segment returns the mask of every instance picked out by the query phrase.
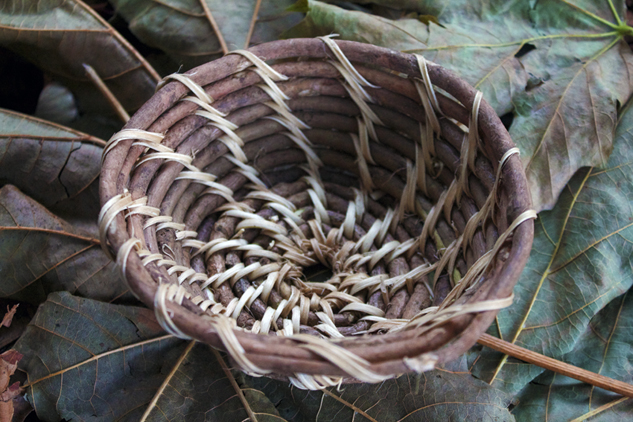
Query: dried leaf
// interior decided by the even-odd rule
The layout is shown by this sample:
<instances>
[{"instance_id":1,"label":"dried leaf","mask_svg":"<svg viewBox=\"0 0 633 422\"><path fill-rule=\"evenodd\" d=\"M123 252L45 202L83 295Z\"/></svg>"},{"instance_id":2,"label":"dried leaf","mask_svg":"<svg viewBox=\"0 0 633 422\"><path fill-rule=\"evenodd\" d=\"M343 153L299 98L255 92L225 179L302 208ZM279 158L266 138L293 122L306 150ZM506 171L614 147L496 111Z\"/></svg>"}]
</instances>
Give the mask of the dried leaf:
<instances>
[{"instance_id":1,"label":"dried leaf","mask_svg":"<svg viewBox=\"0 0 633 422\"><path fill-rule=\"evenodd\" d=\"M101 152L105 142L89 135L26 115L0 109L0 184L12 184L48 208L71 209L73 218L89 221L93 226L99 211L98 188L97 178L99 177Z\"/></svg>"},{"instance_id":2,"label":"dried leaf","mask_svg":"<svg viewBox=\"0 0 633 422\"><path fill-rule=\"evenodd\" d=\"M551 211L541 213L535 225L535 239L530 259L515 289L515 304L499 312L497 327L491 328L490 333L534 351L558 358L571 352L586 329L592 317L611 301L628 290L633 283L633 219L630 202L633 195L633 107L627 107L620 121L615 136L615 149L606 167L581 169L563 192L556 207ZM487 381L493 380L493 386L515 394L542 372L540 368L511 360L506 363L498 353L485 349L473 370L474 374Z\"/></svg>"},{"instance_id":3,"label":"dried leaf","mask_svg":"<svg viewBox=\"0 0 633 422\"><path fill-rule=\"evenodd\" d=\"M148 309L106 304L99 302L75 297L67 293L53 293L39 309L24 335L15 346L24 356L19 368L28 374L28 397L39 418L44 421L79 420L155 421L176 420L196 421L200 420L245 421L248 417L244 406L208 346L184 341L163 333ZM249 405L260 421L282 421L269 401L260 392L244 391ZM148 418L141 419L150 405Z\"/></svg>"},{"instance_id":4,"label":"dried leaf","mask_svg":"<svg viewBox=\"0 0 633 422\"><path fill-rule=\"evenodd\" d=\"M229 51L248 47L252 43L260 43L277 39L282 31L297 23L302 15L286 12L285 9L292 4L292 0L271 1L251 0L218 1L212 0L168 0L164 1L142 0L112 0L117 10L130 24L130 30L146 44L164 51L178 62L189 68L222 56Z\"/></svg>"},{"instance_id":5,"label":"dried leaf","mask_svg":"<svg viewBox=\"0 0 633 422\"><path fill-rule=\"evenodd\" d=\"M14 316L17 311L19 304L16 304L12 307L7 306L7 312L4 316L0 325L6 327L10 327Z\"/></svg>"},{"instance_id":6,"label":"dried leaf","mask_svg":"<svg viewBox=\"0 0 633 422\"><path fill-rule=\"evenodd\" d=\"M41 303L49 292L64 290L75 292L84 296L108 301L123 296L128 290L119 276L115 265L100 249L98 239L76 229L68 223L53 214L11 185L7 185L0 189L0 281L0 296L31 303Z\"/></svg>"},{"instance_id":7,"label":"dried leaf","mask_svg":"<svg viewBox=\"0 0 633 422\"><path fill-rule=\"evenodd\" d=\"M19 304L7 299L0 299L0 309L5 308L9 311L3 319L11 319L10 324L11 325L0 328L0 350L4 350L21 336L29 322L35 310L27 304L23 304L18 308Z\"/></svg>"},{"instance_id":8,"label":"dried leaf","mask_svg":"<svg viewBox=\"0 0 633 422\"><path fill-rule=\"evenodd\" d=\"M15 350L12 349L5 352L0 355L0 393L5 392L9 386L10 377L12 376L17 368L19 361L23 358L22 354Z\"/></svg>"},{"instance_id":9,"label":"dried leaf","mask_svg":"<svg viewBox=\"0 0 633 422\"><path fill-rule=\"evenodd\" d=\"M378 385L366 384L351 384L343 386L340 391L332 387L324 392L299 390L285 383L264 378L248 378L248 383L261 390L276 404L281 416L292 422L307 421L401 421L405 422L420 421L470 420L493 421L513 421L514 419L507 408L510 403L510 397L465 373L455 373L447 371L436 370L418 375L412 374L402 376L394 380L388 380Z\"/></svg>"},{"instance_id":10,"label":"dried leaf","mask_svg":"<svg viewBox=\"0 0 633 422\"><path fill-rule=\"evenodd\" d=\"M583 420L591 416L591 421L619 421L630 419L633 401L615 394L548 371L533 380L518 396L519 404L514 411L518 420L569 420L577 418ZM572 352L564 356L562 360L597 373L629 383L633 382L633 340L630 333L630 328L633 324L633 292L629 291L622 296L615 299L592 319Z\"/></svg>"},{"instance_id":11,"label":"dried leaf","mask_svg":"<svg viewBox=\"0 0 633 422\"><path fill-rule=\"evenodd\" d=\"M111 305L72 296L66 292L51 294L46 302L41 306L22 337L14 346L25 356L19 367L28 375L27 397L41 419L47 421L86 419L99 416L106 420L112 420L125 415L123 420L138 421L143 411L142 404L148 403L157 387L162 382L165 359L172 359L183 349L183 342L170 336L164 336L151 311L140 308Z\"/></svg>"},{"instance_id":12,"label":"dried leaf","mask_svg":"<svg viewBox=\"0 0 633 422\"><path fill-rule=\"evenodd\" d=\"M143 421L186 420L215 420L240 422L247 419L252 415L260 422L278 422L285 421L271 402L262 392L249 388L242 389L218 352L213 353L207 345L191 342L175 362L174 367L158 390L152 402L146 409Z\"/></svg>"},{"instance_id":13,"label":"dried leaf","mask_svg":"<svg viewBox=\"0 0 633 422\"><path fill-rule=\"evenodd\" d=\"M35 3L21 0L4 0L0 11L0 44L18 53L53 75L72 90L82 111L98 113L111 113L111 107L87 78L82 64L86 63L93 67L127 110L134 110L140 107L153 93L156 82L161 78L141 55L116 31L92 9L79 0L43 0Z\"/></svg>"},{"instance_id":14,"label":"dried leaf","mask_svg":"<svg viewBox=\"0 0 633 422\"><path fill-rule=\"evenodd\" d=\"M451 69L483 92L485 97L501 115L512 111L515 117L509 133L520 147L536 210L552 208L565 184L580 167L590 165L604 165L611 151L618 107L626 102L631 93L633 69L633 55L622 36L630 30L621 21L625 14L623 1L615 9L610 0L571 2L565 0L540 2L498 0L487 2L420 1L403 2L404 7L415 7L417 12L437 16L441 26L431 23L427 25L416 19L391 20L314 1L302 2L309 10L306 19L297 27L289 31L286 36L312 36L339 32L342 38L366 42L420 54Z\"/></svg>"},{"instance_id":15,"label":"dried leaf","mask_svg":"<svg viewBox=\"0 0 633 422\"><path fill-rule=\"evenodd\" d=\"M12 349L5 352L0 355L0 422L10 422L13 418L14 411L13 404L13 399L20 394L20 385L19 381L9 386L10 378L15 372L19 362L24 356L15 350Z\"/></svg>"},{"instance_id":16,"label":"dried leaf","mask_svg":"<svg viewBox=\"0 0 633 422\"><path fill-rule=\"evenodd\" d=\"M14 414L11 422L24 422L27 417L33 410L33 409L24 396L17 396L13 401Z\"/></svg>"}]
</instances>

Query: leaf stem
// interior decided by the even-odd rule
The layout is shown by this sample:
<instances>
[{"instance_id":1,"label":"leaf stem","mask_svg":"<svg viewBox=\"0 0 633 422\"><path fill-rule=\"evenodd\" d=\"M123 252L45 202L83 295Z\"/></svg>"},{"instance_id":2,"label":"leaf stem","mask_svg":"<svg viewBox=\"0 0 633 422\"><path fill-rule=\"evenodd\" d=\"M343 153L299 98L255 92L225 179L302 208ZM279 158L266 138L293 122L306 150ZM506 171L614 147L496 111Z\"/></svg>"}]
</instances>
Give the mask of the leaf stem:
<instances>
[{"instance_id":1,"label":"leaf stem","mask_svg":"<svg viewBox=\"0 0 633 422\"><path fill-rule=\"evenodd\" d=\"M210 24L217 37L219 42L222 49L223 54L228 54L229 50L222 34L217 23L214 18L205 0L199 0L206 17Z\"/></svg>"},{"instance_id":2,"label":"leaf stem","mask_svg":"<svg viewBox=\"0 0 633 422\"><path fill-rule=\"evenodd\" d=\"M153 397L141 418L138 422L143 422L147 420L147 418L158 401L158 400L165 389L189 353L195 345L196 341L194 340L189 343L174 365L172 369L163 382Z\"/></svg>"},{"instance_id":3,"label":"leaf stem","mask_svg":"<svg viewBox=\"0 0 633 422\"><path fill-rule=\"evenodd\" d=\"M169 339L177 339L172 335L165 335L162 336L132 344L108 351L94 356L84 361L78 363L67 368L65 368L23 385L23 388L33 387L36 384L40 382L65 373L71 370L100 359L106 356L148 344Z\"/></svg>"},{"instance_id":4,"label":"leaf stem","mask_svg":"<svg viewBox=\"0 0 633 422\"><path fill-rule=\"evenodd\" d=\"M630 399L629 397L622 397L599 407L572 420L569 422L581 422L585 421L594 416L606 410Z\"/></svg>"},{"instance_id":5,"label":"leaf stem","mask_svg":"<svg viewBox=\"0 0 633 422\"><path fill-rule=\"evenodd\" d=\"M256 417L244 395L242 390L237 383L233 375L220 354L217 350L212 347L210 347L227 378L233 387L239 399L242 403L249 417L251 422L258 422Z\"/></svg>"},{"instance_id":6,"label":"leaf stem","mask_svg":"<svg viewBox=\"0 0 633 422\"><path fill-rule=\"evenodd\" d=\"M98 22L102 24L106 31L119 42L136 58L151 77L153 79L158 83L161 79L160 75L156 71L138 51L117 31L91 7L80 0L74 0L75 3L86 12L95 18Z\"/></svg>"},{"instance_id":7,"label":"leaf stem","mask_svg":"<svg viewBox=\"0 0 633 422\"><path fill-rule=\"evenodd\" d=\"M507 355L552 371L559 374L623 395L627 397L633 397L633 385L628 384L572 365L526 349L484 333L478 341L478 343L490 348L501 352Z\"/></svg>"},{"instance_id":8,"label":"leaf stem","mask_svg":"<svg viewBox=\"0 0 633 422\"><path fill-rule=\"evenodd\" d=\"M106 99L107 101L114 110L120 119L125 123L129 122L130 117L128 113L115 96L103 81L93 67L85 63L82 63L84 68L87 76Z\"/></svg>"},{"instance_id":9,"label":"leaf stem","mask_svg":"<svg viewBox=\"0 0 633 422\"><path fill-rule=\"evenodd\" d=\"M618 14L612 1L613 0L608 0L609 5L614 16L617 22L617 25L620 26L622 25L622 21L620 18L619 14Z\"/></svg>"},{"instance_id":10,"label":"leaf stem","mask_svg":"<svg viewBox=\"0 0 633 422\"><path fill-rule=\"evenodd\" d=\"M368 414L361 409L350 403L338 396L332 393L326 389L323 389L322 392L327 395L340 402L354 410L357 414L358 413L372 422L378 422L377 420L373 418Z\"/></svg>"},{"instance_id":11,"label":"leaf stem","mask_svg":"<svg viewBox=\"0 0 633 422\"><path fill-rule=\"evenodd\" d=\"M516 45L522 46L527 43L535 41L564 38L584 38L588 39L605 38L617 36L621 33L617 30L596 34L553 34L533 37L520 40L505 42L506 43L490 44L471 44L449 45L439 46L426 48L402 50L403 52L408 53L427 51L434 51L459 48L497 48L508 47Z\"/></svg>"},{"instance_id":12,"label":"leaf stem","mask_svg":"<svg viewBox=\"0 0 633 422\"><path fill-rule=\"evenodd\" d=\"M602 358L600 369L598 370L598 374L600 374L604 366L608 351L615 332L618 325L622 311L624 305L629 291L628 291L622 296L620 306L608 339L607 339L604 352ZM589 407L591 410L591 405L594 391L594 387L592 387L589 396Z\"/></svg>"},{"instance_id":13,"label":"leaf stem","mask_svg":"<svg viewBox=\"0 0 633 422\"><path fill-rule=\"evenodd\" d=\"M584 9L574 4L569 2L566 0L558 0L560 1L588 16L589 16L597 21L602 23L612 28L616 29L619 26L615 24L606 20L606 19L600 17L595 14Z\"/></svg>"},{"instance_id":14,"label":"leaf stem","mask_svg":"<svg viewBox=\"0 0 633 422\"><path fill-rule=\"evenodd\" d=\"M80 235L66 232L65 231L48 229L36 227L14 226L16 227L4 227L0 226L0 232L5 231L28 231L49 233L77 239L82 240L98 245L100 245L100 240L95 238Z\"/></svg>"},{"instance_id":15,"label":"leaf stem","mask_svg":"<svg viewBox=\"0 0 633 422\"><path fill-rule=\"evenodd\" d=\"M106 145L106 141L100 139L65 126L29 115L6 109L0 108L0 114L6 114L45 126L51 127L68 133L75 134L76 138L62 136L38 135L36 139L58 141L81 142L86 142L103 147ZM24 133L3 133L2 138L25 138L32 137L34 136Z\"/></svg>"},{"instance_id":16,"label":"leaf stem","mask_svg":"<svg viewBox=\"0 0 633 422\"><path fill-rule=\"evenodd\" d=\"M258 19L259 12L262 0L257 0L255 6L254 10L247 35L244 47L246 49L249 47L250 41L252 37L256 23Z\"/></svg>"}]
</instances>

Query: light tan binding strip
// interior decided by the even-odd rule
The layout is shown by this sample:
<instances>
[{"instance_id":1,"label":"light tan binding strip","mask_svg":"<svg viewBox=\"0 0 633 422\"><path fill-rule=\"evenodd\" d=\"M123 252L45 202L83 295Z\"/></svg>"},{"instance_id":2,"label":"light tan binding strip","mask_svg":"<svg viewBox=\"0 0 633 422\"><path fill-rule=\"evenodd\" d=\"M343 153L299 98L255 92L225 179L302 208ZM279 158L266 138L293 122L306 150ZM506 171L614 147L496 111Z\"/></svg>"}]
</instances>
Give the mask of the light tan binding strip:
<instances>
[{"instance_id":1,"label":"light tan binding strip","mask_svg":"<svg viewBox=\"0 0 633 422\"><path fill-rule=\"evenodd\" d=\"M165 77L157 84L156 91L162 88L167 83L169 79L175 80L181 83L187 87L193 94L206 104L210 104L214 102L213 98L207 94L201 86L191 79L189 75L183 74L174 73Z\"/></svg>"}]
</instances>

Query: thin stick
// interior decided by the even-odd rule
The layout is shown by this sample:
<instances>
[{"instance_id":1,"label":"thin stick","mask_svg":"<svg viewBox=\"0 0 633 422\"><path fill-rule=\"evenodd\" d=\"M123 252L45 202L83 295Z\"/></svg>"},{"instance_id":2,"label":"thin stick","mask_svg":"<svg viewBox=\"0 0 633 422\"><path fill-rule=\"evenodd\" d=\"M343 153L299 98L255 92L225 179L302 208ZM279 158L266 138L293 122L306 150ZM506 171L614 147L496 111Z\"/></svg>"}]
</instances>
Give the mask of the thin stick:
<instances>
[{"instance_id":1,"label":"thin stick","mask_svg":"<svg viewBox=\"0 0 633 422\"><path fill-rule=\"evenodd\" d=\"M227 46L221 31L210 10L205 0L200 0L201 7L202 7L205 14L211 26L217 37L219 42L222 49L223 54L228 54L229 50Z\"/></svg>"},{"instance_id":2,"label":"thin stick","mask_svg":"<svg viewBox=\"0 0 633 422\"><path fill-rule=\"evenodd\" d=\"M347 406L354 410L354 412L358 413L363 416L369 420L373 422L378 422L373 418L368 414L361 409L357 407L353 404L348 402L340 397L334 394L326 389L323 389L322 392L327 395Z\"/></svg>"},{"instance_id":3,"label":"thin stick","mask_svg":"<svg viewBox=\"0 0 633 422\"><path fill-rule=\"evenodd\" d=\"M621 403L630 399L627 397L622 397L617 399L595 409L576 418L569 422L582 422L587 420L592 417Z\"/></svg>"},{"instance_id":4,"label":"thin stick","mask_svg":"<svg viewBox=\"0 0 633 422\"><path fill-rule=\"evenodd\" d=\"M81 240L89 242L93 244L100 245L100 240L95 238L89 237L67 232L62 230L57 230L41 228L37 227L19 226L10 227L4 226L0 226L0 232L5 231L24 231L41 232L51 234L58 235Z\"/></svg>"},{"instance_id":5,"label":"thin stick","mask_svg":"<svg viewBox=\"0 0 633 422\"><path fill-rule=\"evenodd\" d=\"M254 28L258 19L258 16L261 4L261 0L257 0L254 10L249 28L246 39L244 47L246 49L249 47L250 41L252 37L253 31L254 33Z\"/></svg>"},{"instance_id":6,"label":"thin stick","mask_svg":"<svg viewBox=\"0 0 633 422\"><path fill-rule=\"evenodd\" d=\"M220 365L227 378L233 387L239 399L244 407L251 422L258 422L258 421L254 413L244 395L242 390L237 383L233 375L220 354L217 350L211 347L211 349Z\"/></svg>"},{"instance_id":7,"label":"thin stick","mask_svg":"<svg viewBox=\"0 0 633 422\"><path fill-rule=\"evenodd\" d=\"M102 93L108 102L112 107L121 120L126 124L130 117L126 110L123 107L116 97L110 90L97 73L90 65L84 63L83 66L86 72L86 74L93 83L98 90Z\"/></svg>"},{"instance_id":8,"label":"thin stick","mask_svg":"<svg viewBox=\"0 0 633 422\"><path fill-rule=\"evenodd\" d=\"M23 385L22 388L28 388L47 379L61 375L69 371L94 361L96 361L106 356L148 344L165 340L176 338L171 335L164 335L162 336L131 344L96 355L95 355L88 359L73 365L67 368L65 368Z\"/></svg>"},{"instance_id":9,"label":"thin stick","mask_svg":"<svg viewBox=\"0 0 633 422\"><path fill-rule=\"evenodd\" d=\"M116 30L102 17L90 6L80 0L75 0L74 3L80 7L85 12L90 15L102 25L107 33L108 33L125 48L127 49L130 54L139 61L147 73L157 82L161 80L160 76L147 60Z\"/></svg>"},{"instance_id":10,"label":"thin stick","mask_svg":"<svg viewBox=\"0 0 633 422\"><path fill-rule=\"evenodd\" d=\"M494 350L499 351L507 355L569 377L622 395L628 397L633 397L633 385L628 384L575 366L560 361L532 351L484 333L479 339L478 343Z\"/></svg>"},{"instance_id":11,"label":"thin stick","mask_svg":"<svg viewBox=\"0 0 633 422\"><path fill-rule=\"evenodd\" d=\"M183 352L174 365L172 369L163 382L149 404L141 418L140 422L146 421L165 389L188 355L189 353L195 345L196 341L195 340L190 342Z\"/></svg>"}]
</instances>

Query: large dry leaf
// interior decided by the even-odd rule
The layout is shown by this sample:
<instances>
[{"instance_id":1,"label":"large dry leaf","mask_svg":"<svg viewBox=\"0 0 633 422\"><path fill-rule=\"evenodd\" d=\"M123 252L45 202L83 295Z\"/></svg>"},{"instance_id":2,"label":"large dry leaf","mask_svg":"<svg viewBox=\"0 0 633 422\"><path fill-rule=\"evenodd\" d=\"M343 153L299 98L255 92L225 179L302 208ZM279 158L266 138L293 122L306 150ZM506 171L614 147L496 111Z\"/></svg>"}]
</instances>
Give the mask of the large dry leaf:
<instances>
[{"instance_id":1,"label":"large dry leaf","mask_svg":"<svg viewBox=\"0 0 633 422\"><path fill-rule=\"evenodd\" d=\"M510 397L466 373L458 373L442 370L437 370L418 375L410 374L375 385L371 384L354 384L344 385L341 389L331 388L325 392L300 390L281 382L263 378L249 378L248 382L265 393L276 404L281 415L292 422L325 421L400 421L404 422L425 421L509 421L515 420L508 410Z\"/></svg>"},{"instance_id":2,"label":"large dry leaf","mask_svg":"<svg viewBox=\"0 0 633 422\"><path fill-rule=\"evenodd\" d=\"M604 165L611 151L618 107L630 97L633 78L633 55L622 37L632 30L621 22L624 16L624 2L620 1L616 9L609 0L573 2L558 0L533 2L524 0L464 1L450 2L421 0L401 2L405 8L415 8L420 13L437 15L441 26L416 19L391 20L314 1L302 1L297 9L308 11L306 19L285 35L290 36L313 36L339 32L344 39L361 41L420 54L453 70L484 93L485 97L501 115L511 111L516 115L509 132L520 149L530 184L534 205L537 210L552 208L565 184L580 167L590 165ZM529 46L536 48L527 53Z\"/></svg>"},{"instance_id":3,"label":"large dry leaf","mask_svg":"<svg viewBox=\"0 0 633 422\"><path fill-rule=\"evenodd\" d=\"M83 228L93 226L99 212L98 186L97 179L99 175L101 151L106 142L86 134L22 114L0 109L0 184L12 184L31 197L45 206L59 211L64 215L84 222Z\"/></svg>"},{"instance_id":4,"label":"large dry leaf","mask_svg":"<svg viewBox=\"0 0 633 422\"><path fill-rule=\"evenodd\" d=\"M628 107L620 120L615 137L615 149L606 167L581 169L570 182L553 210L541 213L535 225L535 237L531 256L515 290L515 304L499 312L497 327L493 326L489 332L524 347L559 359L572 351L587 327L591 318L612 300L627 291L633 283L633 211L631 201L633 192L633 107ZM497 387L516 394L543 370L534 366L510 360L506 362L498 353L484 349L472 372Z\"/></svg>"},{"instance_id":5,"label":"large dry leaf","mask_svg":"<svg viewBox=\"0 0 633 422\"><path fill-rule=\"evenodd\" d=\"M532 382L518 395L519 404L514 412L518 420L527 421L533 420L550 421L571 420L577 418L581 420L591 417L590 421L620 421L629 419L633 413L633 400L605 390L547 371ZM633 292L629 291L624 295L614 300L591 320L589 325L580 338L577 347L570 353L564 356L563 360L580 367L629 383L633 382L633 341L630 330L633 325Z\"/></svg>"},{"instance_id":6,"label":"large dry leaf","mask_svg":"<svg viewBox=\"0 0 633 422\"><path fill-rule=\"evenodd\" d=\"M121 279L115 265L102 251L97 238L78 230L67 222L54 215L41 205L10 184L0 188L0 296L32 303L41 303L49 292L65 290L87 297L110 301L123 296L129 290Z\"/></svg>"},{"instance_id":7,"label":"large dry leaf","mask_svg":"<svg viewBox=\"0 0 633 422\"><path fill-rule=\"evenodd\" d=\"M35 2L27 0L5 0L0 3L0 44L18 53L53 75L74 91L81 111L101 113L111 111L111 107L86 76L83 63L92 66L127 110L136 110L153 94L156 83L160 77L141 55L116 31L92 9L79 0L42 0Z\"/></svg>"},{"instance_id":8,"label":"large dry leaf","mask_svg":"<svg viewBox=\"0 0 633 422\"><path fill-rule=\"evenodd\" d=\"M129 23L131 31L146 44L161 49L186 68L192 67L219 57L229 51L246 48L252 43L258 43L275 40L286 29L299 22L302 16L296 13L285 12L285 9L292 4L294 0L269 1L249 0L218 1L214 0L112 0L117 10Z\"/></svg>"},{"instance_id":9,"label":"large dry leaf","mask_svg":"<svg viewBox=\"0 0 633 422\"><path fill-rule=\"evenodd\" d=\"M209 346L200 343L190 342L178 359L173 362L174 367L168 375L154 397L154 401L144 410L148 421L208 421L239 422L247 420L252 414L257 421L266 422L285 422L273 404L262 391L238 385L236 378L217 351L212 351Z\"/></svg>"},{"instance_id":10,"label":"large dry leaf","mask_svg":"<svg viewBox=\"0 0 633 422\"><path fill-rule=\"evenodd\" d=\"M248 420L247 405L259 421L282 421L271 402L260 392L235 388L208 346L184 341L163 333L148 309L113 305L75 297L67 293L53 293L39 309L24 335L14 347L24 355L19 367L28 374L27 396L42 421L76 420L127 421L212 421L235 422ZM240 400L237 390L244 393L245 400Z\"/></svg>"}]
</instances>

